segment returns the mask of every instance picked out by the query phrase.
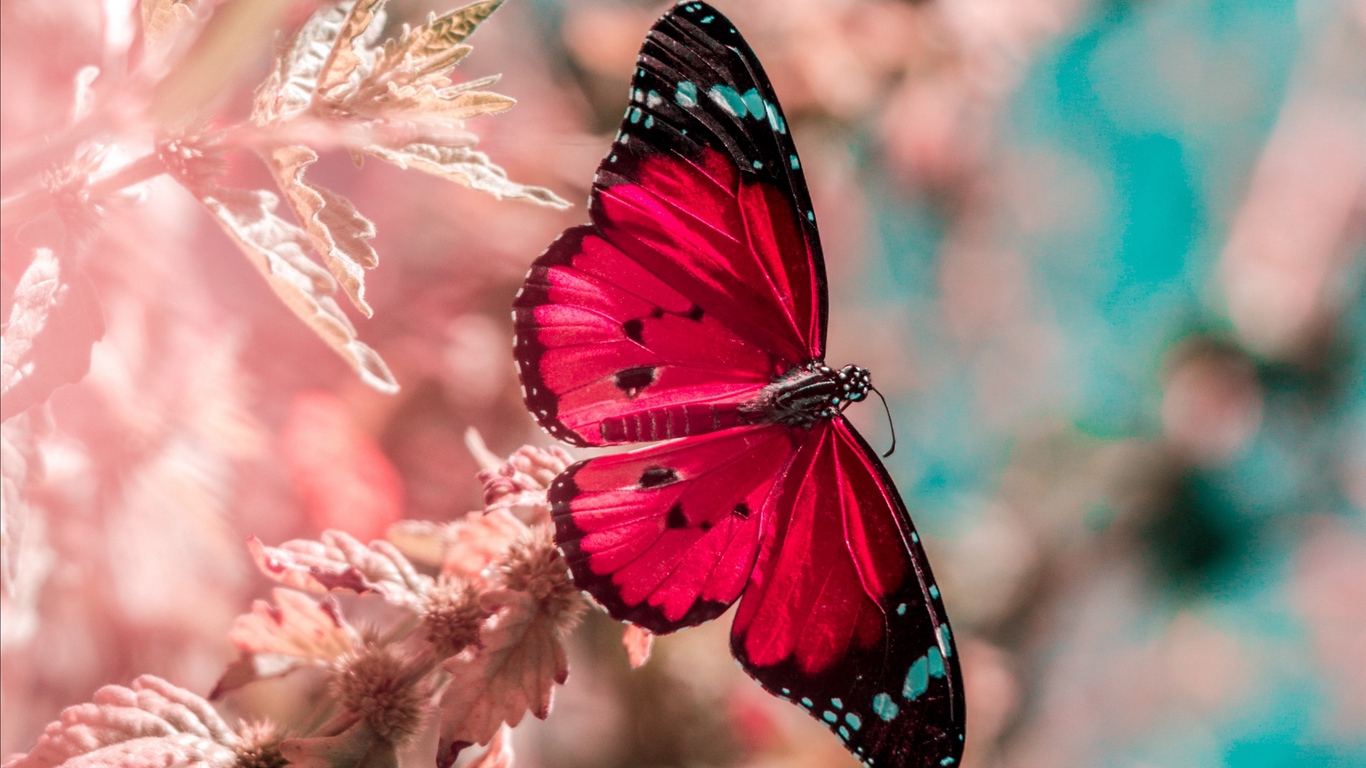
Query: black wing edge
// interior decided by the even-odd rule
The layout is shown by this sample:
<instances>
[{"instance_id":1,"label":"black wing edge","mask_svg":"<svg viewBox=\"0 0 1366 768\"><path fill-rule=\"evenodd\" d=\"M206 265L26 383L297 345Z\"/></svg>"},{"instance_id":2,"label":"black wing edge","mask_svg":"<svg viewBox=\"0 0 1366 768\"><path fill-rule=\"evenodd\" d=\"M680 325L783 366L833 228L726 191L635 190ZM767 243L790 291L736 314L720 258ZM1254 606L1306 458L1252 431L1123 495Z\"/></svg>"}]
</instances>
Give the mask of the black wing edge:
<instances>
[{"instance_id":1,"label":"black wing edge","mask_svg":"<svg viewBox=\"0 0 1366 768\"><path fill-rule=\"evenodd\" d=\"M569 265L575 254L581 253L584 238L597 232L593 225L579 225L563 231L531 265L513 302L514 344L514 359L518 372L524 403L540 427L552 436L577 447L592 447L590 443L558 419L558 395L547 386L540 372L540 361L545 349L538 339L535 308L549 303L549 282L542 279L552 267Z\"/></svg>"}]
</instances>

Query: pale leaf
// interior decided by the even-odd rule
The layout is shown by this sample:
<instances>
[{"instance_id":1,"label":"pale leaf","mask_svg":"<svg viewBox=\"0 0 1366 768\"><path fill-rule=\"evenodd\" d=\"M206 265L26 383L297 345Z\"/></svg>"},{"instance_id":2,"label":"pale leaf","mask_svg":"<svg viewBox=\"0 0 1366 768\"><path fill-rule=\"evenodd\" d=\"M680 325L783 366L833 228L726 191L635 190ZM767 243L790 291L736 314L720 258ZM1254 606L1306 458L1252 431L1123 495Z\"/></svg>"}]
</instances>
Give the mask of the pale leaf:
<instances>
[{"instance_id":1,"label":"pale leaf","mask_svg":"<svg viewBox=\"0 0 1366 768\"><path fill-rule=\"evenodd\" d=\"M547 189L519 184L509 180L503 170L492 163L486 155L463 146L444 146L416 143L394 148L371 144L364 148L365 152L404 169L410 168L448 179L477 190L488 192L501 199L507 198L522 199L559 208L568 208L570 204Z\"/></svg>"},{"instance_id":2,"label":"pale leaf","mask_svg":"<svg viewBox=\"0 0 1366 768\"><path fill-rule=\"evenodd\" d=\"M386 89L374 105L363 109L369 115L390 120L429 121L448 123L486 114L493 114L505 111L515 105L515 100L497 93L449 87L449 82L439 77L440 83L420 82L412 84L386 83Z\"/></svg>"},{"instance_id":3,"label":"pale leaf","mask_svg":"<svg viewBox=\"0 0 1366 768\"><path fill-rule=\"evenodd\" d=\"M389 76L406 81L415 81L448 71L473 50L471 45L441 45L441 40L424 35L428 27L423 26L409 32L399 39L387 42L374 66L374 74Z\"/></svg>"},{"instance_id":4,"label":"pale leaf","mask_svg":"<svg viewBox=\"0 0 1366 768\"><path fill-rule=\"evenodd\" d=\"M350 17L348 4L326 4L312 15L295 35L287 49L277 56L271 74L257 91L251 118L256 125L265 125L288 119L308 109L312 104L316 83L332 51L334 42Z\"/></svg>"},{"instance_id":5,"label":"pale leaf","mask_svg":"<svg viewBox=\"0 0 1366 768\"><path fill-rule=\"evenodd\" d=\"M297 219L302 222L315 250L324 256L324 261L356 307L367 317L373 316L372 310L364 298L364 270L378 266L378 256L368 241L376 235L374 225L356 210L347 198L304 181L305 169L319 158L317 153L305 146L285 146L273 150L269 156L269 163Z\"/></svg>"},{"instance_id":6,"label":"pale leaf","mask_svg":"<svg viewBox=\"0 0 1366 768\"><path fill-rule=\"evenodd\" d=\"M87 278L49 248L38 248L14 289L13 303L4 329L0 360L0 421L46 400L57 387L83 379L89 368L91 348L103 335L104 327L97 297Z\"/></svg>"},{"instance_id":7,"label":"pale leaf","mask_svg":"<svg viewBox=\"0 0 1366 768\"><path fill-rule=\"evenodd\" d=\"M627 623L624 630L622 639L623 645L627 653L630 665L634 668L639 668L647 662L650 656L654 639L654 635L647 630L634 624Z\"/></svg>"},{"instance_id":8,"label":"pale leaf","mask_svg":"<svg viewBox=\"0 0 1366 768\"><path fill-rule=\"evenodd\" d=\"M393 604L417 609L434 583L433 578L417 572L396 548L384 541L373 541L367 546L347 534L337 531L324 531L319 540L294 540L276 547L267 547L254 537L248 540L248 548L261 571L271 578L285 585L316 593L325 593L335 588L360 593L374 592Z\"/></svg>"},{"instance_id":9,"label":"pale leaf","mask_svg":"<svg viewBox=\"0 0 1366 768\"><path fill-rule=\"evenodd\" d=\"M175 44L196 23L198 3L193 0L142 0L141 4L144 42L145 47L153 50L164 51Z\"/></svg>"},{"instance_id":10,"label":"pale leaf","mask_svg":"<svg viewBox=\"0 0 1366 768\"><path fill-rule=\"evenodd\" d=\"M511 732L507 725L502 725L483 754L471 764L467 768L513 768L515 755L512 747Z\"/></svg>"},{"instance_id":11,"label":"pale leaf","mask_svg":"<svg viewBox=\"0 0 1366 768\"><path fill-rule=\"evenodd\" d=\"M318 601L296 591L276 588L273 592L275 606L263 600L254 601L251 613L239 616L229 632L229 640L243 652L288 655L315 661L332 662L353 651L360 641L359 634L342 618L339 607L330 595Z\"/></svg>"},{"instance_id":12,"label":"pale leaf","mask_svg":"<svg viewBox=\"0 0 1366 768\"><path fill-rule=\"evenodd\" d=\"M566 469L573 459L565 450L556 446L545 449L524 445L505 461L479 471L477 477L484 486L484 502L486 511L505 510L518 513L520 519L533 521L548 518L549 512L546 490L555 477ZM471 444L467 433L467 445Z\"/></svg>"},{"instance_id":13,"label":"pale leaf","mask_svg":"<svg viewBox=\"0 0 1366 768\"><path fill-rule=\"evenodd\" d=\"M235 748L240 740L205 699L153 676L141 676L130 687L106 686L95 692L92 702L66 708L58 721L50 723L34 748L26 754L13 756L4 763L4 768L26 768L120 766L131 768L159 768L170 765L227 768L236 764Z\"/></svg>"},{"instance_id":14,"label":"pale leaf","mask_svg":"<svg viewBox=\"0 0 1366 768\"><path fill-rule=\"evenodd\" d=\"M502 558L509 545L530 531L526 525L504 509L486 513L474 512L459 520L443 524L428 521L406 520L389 527L386 537L407 559L430 566L440 566L443 576L461 578L475 584L485 582L484 572L489 565Z\"/></svg>"},{"instance_id":15,"label":"pale leaf","mask_svg":"<svg viewBox=\"0 0 1366 768\"><path fill-rule=\"evenodd\" d=\"M401 552L409 561L432 567L440 566L444 558L450 539L447 525L425 520L401 520L387 528L385 538Z\"/></svg>"},{"instance_id":16,"label":"pale leaf","mask_svg":"<svg viewBox=\"0 0 1366 768\"><path fill-rule=\"evenodd\" d=\"M320 735L304 738L285 739L280 745L281 753L294 768L398 768L399 763L395 744L378 736L364 720L344 713L319 729Z\"/></svg>"},{"instance_id":17,"label":"pale leaf","mask_svg":"<svg viewBox=\"0 0 1366 768\"><path fill-rule=\"evenodd\" d=\"M336 98L339 87L358 79L356 75L366 67L363 44L359 53L355 45L356 39L362 37L375 21L377 12L385 0L355 0L335 37L330 51L316 77L315 94L329 100Z\"/></svg>"},{"instance_id":18,"label":"pale leaf","mask_svg":"<svg viewBox=\"0 0 1366 768\"><path fill-rule=\"evenodd\" d=\"M303 231L274 214L278 199L269 192L218 188L202 195L200 199L287 306L348 362L366 384L382 392L391 393L398 391L398 386L387 366L374 350L357 339L355 329L330 295L337 285L327 271L308 258L309 239Z\"/></svg>"},{"instance_id":19,"label":"pale leaf","mask_svg":"<svg viewBox=\"0 0 1366 768\"><path fill-rule=\"evenodd\" d=\"M499 590L482 595L481 606L494 613L481 632L479 645L469 647L442 665L452 675L440 699L441 719L437 764L445 768L452 765L462 750L472 744L488 744L503 723L515 726L529 709L537 718L544 719L550 710L554 683L564 683L568 673L568 663L560 634L551 618L538 611L536 599L527 593Z\"/></svg>"},{"instance_id":20,"label":"pale leaf","mask_svg":"<svg viewBox=\"0 0 1366 768\"><path fill-rule=\"evenodd\" d=\"M297 657L274 654L257 653L243 655L228 665L209 695L209 700L216 700L229 693L257 681L283 676L310 664L307 660Z\"/></svg>"},{"instance_id":21,"label":"pale leaf","mask_svg":"<svg viewBox=\"0 0 1366 768\"><path fill-rule=\"evenodd\" d=\"M436 18L430 19L428 23L413 31L412 35L420 39L423 50L439 50L461 42L466 38L486 19L501 6L504 0L484 0L462 7Z\"/></svg>"},{"instance_id":22,"label":"pale leaf","mask_svg":"<svg viewBox=\"0 0 1366 768\"><path fill-rule=\"evenodd\" d=\"M486 513L472 513L460 520L448 524L446 529L447 545L441 567L442 574L448 577L459 577L477 584L485 581L484 571L492 563L500 559L512 543L530 532L529 528L504 508Z\"/></svg>"}]
</instances>

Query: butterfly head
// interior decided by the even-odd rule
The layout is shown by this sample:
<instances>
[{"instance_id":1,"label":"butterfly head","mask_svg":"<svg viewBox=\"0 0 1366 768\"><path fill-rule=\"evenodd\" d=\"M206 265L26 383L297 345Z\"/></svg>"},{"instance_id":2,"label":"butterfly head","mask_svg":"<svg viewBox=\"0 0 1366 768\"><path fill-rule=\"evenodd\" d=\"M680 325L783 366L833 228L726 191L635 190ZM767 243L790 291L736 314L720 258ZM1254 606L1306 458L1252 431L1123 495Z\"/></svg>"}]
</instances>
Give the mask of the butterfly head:
<instances>
[{"instance_id":1,"label":"butterfly head","mask_svg":"<svg viewBox=\"0 0 1366 768\"><path fill-rule=\"evenodd\" d=\"M835 418L851 403L864 400L871 389L871 377L866 369L851 365L837 371L816 360L804 366L791 369L771 383L755 401L745 407L754 421L765 423L777 423L806 428L818 420Z\"/></svg>"},{"instance_id":2,"label":"butterfly head","mask_svg":"<svg viewBox=\"0 0 1366 768\"><path fill-rule=\"evenodd\" d=\"M840 388L835 405L842 407L850 402L859 402L866 398L871 388L871 376L868 370L855 365L845 365L836 375Z\"/></svg>"}]
</instances>

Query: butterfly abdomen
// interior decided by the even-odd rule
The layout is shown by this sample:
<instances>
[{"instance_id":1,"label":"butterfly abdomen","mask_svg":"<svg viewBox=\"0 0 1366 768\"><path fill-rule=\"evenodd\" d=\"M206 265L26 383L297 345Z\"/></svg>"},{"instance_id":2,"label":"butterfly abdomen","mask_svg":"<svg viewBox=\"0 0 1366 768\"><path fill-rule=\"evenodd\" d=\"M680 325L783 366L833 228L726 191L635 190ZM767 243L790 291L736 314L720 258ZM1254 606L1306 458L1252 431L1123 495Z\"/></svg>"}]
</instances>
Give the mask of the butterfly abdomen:
<instances>
[{"instance_id":1,"label":"butterfly abdomen","mask_svg":"<svg viewBox=\"0 0 1366 768\"><path fill-rule=\"evenodd\" d=\"M608 443L631 442L648 442L709 433L753 422L735 405L702 403L671 406L639 412L627 416L605 418L599 423L602 440Z\"/></svg>"}]
</instances>

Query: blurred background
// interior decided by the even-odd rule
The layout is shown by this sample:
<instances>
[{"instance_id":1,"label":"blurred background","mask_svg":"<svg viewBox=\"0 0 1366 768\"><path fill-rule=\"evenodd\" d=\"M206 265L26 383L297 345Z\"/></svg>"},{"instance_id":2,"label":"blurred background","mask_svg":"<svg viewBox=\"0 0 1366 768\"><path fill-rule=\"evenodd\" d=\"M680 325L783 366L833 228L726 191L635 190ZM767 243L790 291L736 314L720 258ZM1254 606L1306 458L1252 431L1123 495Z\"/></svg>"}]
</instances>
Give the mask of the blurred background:
<instances>
[{"instance_id":1,"label":"blurred background","mask_svg":"<svg viewBox=\"0 0 1366 768\"><path fill-rule=\"evenodd\" d=\"M793 127L823 233L831 290L830 363L866 365L891 403L899 447L887 463L926 541L961 648L969 706L967 767L1200 766L1239 768L1366 765L1366 2L1344 0L716 0L758 51ZM252 570L242 541L252 534L270 544L336 527L368 539L399 518L448 521L482 506L464 430L475 426L496 454L547 441L522 408L511 358L509 304L530 261L565 227L584 221L588 185L621 115L635 52L662 3L597 0L511 0L476 33L462 76L504 75L496 89L519 100L512 112L471 121L483 149L517 181L547 186L575 205L565 212L493 197L374 161L357 170L344 152L326 156L310 173L375 221L380 264L367 281L374 319L357 320L360 336L387 360L403 389L394 397L373 391L288 311L188 194L154 182L145 201L110 214L83 257L107 326L86 378L4 425L7 527L0 755L26 750L62 708L145 672L205 694L235 654L225 632L269 584ZM857 765L824 728L747 680L728 659L728 618L660 640L645 668L629 670L617 624L594 612L572 637L571 675L549 719L517 728L518 765L563 768L734 766L788 768ZM6 154L33 148L69 113L76 71L118 57L117 0L7 0L0 9L0 122ZM269 63L269 38L246 61L224 119L241 120ZM849 414L876 447L890 440L882 410L864 405ZM392 0L389 27L450 8L423 0ZM227 172L248 181L270 178L246 157ZM296 3L282 22L297 25L314 7ZM3 269L9 302L21 264Z\"/></svg>"}]
</instances>

